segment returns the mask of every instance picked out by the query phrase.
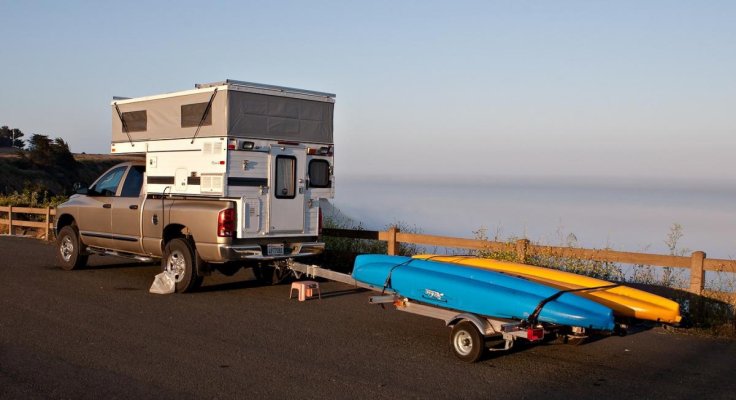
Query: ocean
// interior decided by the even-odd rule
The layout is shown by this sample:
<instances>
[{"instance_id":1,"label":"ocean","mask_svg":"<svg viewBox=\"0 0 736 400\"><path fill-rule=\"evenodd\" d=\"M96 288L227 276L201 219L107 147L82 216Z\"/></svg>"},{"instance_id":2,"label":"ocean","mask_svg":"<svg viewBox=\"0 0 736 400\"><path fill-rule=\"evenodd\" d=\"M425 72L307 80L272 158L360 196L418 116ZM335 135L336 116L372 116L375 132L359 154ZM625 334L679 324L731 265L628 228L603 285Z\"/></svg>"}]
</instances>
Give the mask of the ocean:
<instances>
[{"instance_id":1,"label":"ocean","mask_svg":"<svg viewBox=\"0 0 736 400\"><path fill-rule=\"evenodd\" d=\"M347 216L362 223L366 229L384 229L389 225L399 223L426 234L473 238L480 229L485 229L489 238L507 239L525 237L540 244L563 245L574 243L577 247L594 248L610 248L615 250L667 254L671 252L666 242L675 224L679 224L681 234L675 252L689 255L690 251L703 250L709 258L735 259L736 252L736 187L729 184L601 179L556 179L531 177L517 178L479 178L460 181L450 178L413 179L390 177L338 177L333 205Z\"/></svg>"}]
</instances>

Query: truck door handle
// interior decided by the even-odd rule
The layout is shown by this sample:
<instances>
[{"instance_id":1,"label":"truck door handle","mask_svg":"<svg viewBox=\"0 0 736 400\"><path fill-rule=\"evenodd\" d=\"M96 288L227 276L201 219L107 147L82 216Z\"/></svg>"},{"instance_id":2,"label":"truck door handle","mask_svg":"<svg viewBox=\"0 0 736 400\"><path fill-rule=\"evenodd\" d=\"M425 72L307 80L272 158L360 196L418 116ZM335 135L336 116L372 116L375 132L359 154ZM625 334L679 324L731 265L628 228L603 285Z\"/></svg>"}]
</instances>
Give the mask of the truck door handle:
<instances>
[{"instance_id":1,"label":"truck door handle","mask_svg":"<svg viewBox=\"0 0 736 400\"><path fill-rule=\"evenodd\" d=\"M107 209L111 208L111 204L107 203L109 204L103 204L103 206L102 207Z\"/></svg>"},{"instance_id":2,"label":"truck door handle","mask_svg":"<svg viewBox=\"0 0 736 400\"><path fill-rule=\"evenodd\" d=\"M133 210L137 210L138 209L138 205L131 205L130 204L129 209Z\"/></svg>"}]
</instances>

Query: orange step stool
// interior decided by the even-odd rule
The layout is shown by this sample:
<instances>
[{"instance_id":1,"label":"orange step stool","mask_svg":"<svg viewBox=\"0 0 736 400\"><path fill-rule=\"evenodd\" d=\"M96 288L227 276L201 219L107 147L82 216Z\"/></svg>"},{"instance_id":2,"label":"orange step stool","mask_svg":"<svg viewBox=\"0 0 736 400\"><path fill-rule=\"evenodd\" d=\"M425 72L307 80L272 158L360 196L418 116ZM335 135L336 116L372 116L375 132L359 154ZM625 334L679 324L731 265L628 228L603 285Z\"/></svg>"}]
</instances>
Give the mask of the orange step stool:
<instances>
[{"instance_id":1,"label":"orange step stool","mask_svg":"<svg viewBox=\"0 0 736 400\"><path fill-rule=\"evenodd\" d=\"M298 291L298 300L303 301L314 296L314 290L316 289L319 299L321 299L321 291L318 282L312 281L301 281L297 282L292 282L291 286L289 299L293 298L293 291L296 290Z\"/></svg>"}]
</instances>

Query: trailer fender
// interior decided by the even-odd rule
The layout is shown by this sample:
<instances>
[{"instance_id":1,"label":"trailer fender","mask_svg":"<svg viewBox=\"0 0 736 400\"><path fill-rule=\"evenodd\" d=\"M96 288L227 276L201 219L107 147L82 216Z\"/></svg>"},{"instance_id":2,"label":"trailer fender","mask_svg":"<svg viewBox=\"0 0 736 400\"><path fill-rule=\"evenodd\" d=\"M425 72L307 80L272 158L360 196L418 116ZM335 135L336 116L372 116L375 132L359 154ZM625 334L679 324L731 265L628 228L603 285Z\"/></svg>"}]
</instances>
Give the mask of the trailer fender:
<instances>
[{"instance_id":1,"label":"trailer fender","mask_svg":"<svg viewBox=\"0 0 736 400\"><path fill-rule=\"evenodd\" d=\"M445 322L448 327L452 327L457 324L465 320L466 320L474 324L481 333L486 336L493 333L493 328L484 319L474 314L468 313L463 313L457 315L449 320Z\"/></svg>"}]
</instances>

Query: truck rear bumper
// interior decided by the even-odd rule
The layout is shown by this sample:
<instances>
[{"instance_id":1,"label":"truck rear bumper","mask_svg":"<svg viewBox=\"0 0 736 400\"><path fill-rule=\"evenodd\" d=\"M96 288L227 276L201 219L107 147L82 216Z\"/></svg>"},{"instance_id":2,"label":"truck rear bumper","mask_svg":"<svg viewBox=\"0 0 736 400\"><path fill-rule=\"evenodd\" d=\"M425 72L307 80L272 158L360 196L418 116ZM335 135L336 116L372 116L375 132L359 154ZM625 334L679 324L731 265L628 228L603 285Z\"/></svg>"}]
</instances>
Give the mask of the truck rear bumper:
<instances>
[{"instance_id":1,"label":"truck rear bumper","mask_svg":"<svg viewBox=\"0 0 736 400\"><path fill-rule=\"evenodd\" d=\"M217 256L219 256L219 260L210 260L216 262L222 262L242 260L274 260L308 256L320 254L324 251L325 244L318 242L307 242L303 243L294 243L289 251L283 249L281 254L269 254L267 245L250 244L228 245L222 244L216 245Z\"/></svg>"}]
</instances>

